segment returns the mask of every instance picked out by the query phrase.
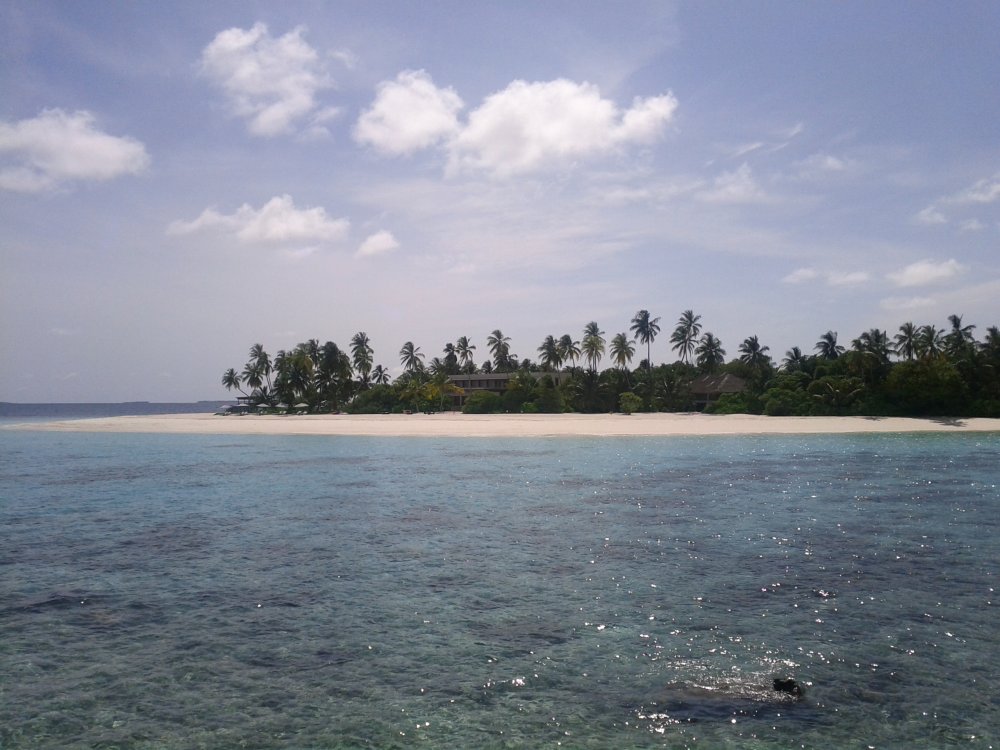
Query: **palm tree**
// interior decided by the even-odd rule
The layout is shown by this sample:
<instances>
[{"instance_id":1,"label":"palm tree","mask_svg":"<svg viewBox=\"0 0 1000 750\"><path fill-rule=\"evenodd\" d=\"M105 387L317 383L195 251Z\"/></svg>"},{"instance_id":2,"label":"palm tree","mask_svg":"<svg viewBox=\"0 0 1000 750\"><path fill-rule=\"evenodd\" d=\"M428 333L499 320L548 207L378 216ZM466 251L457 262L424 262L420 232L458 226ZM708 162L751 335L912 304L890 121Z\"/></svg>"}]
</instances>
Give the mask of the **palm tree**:
<instances>
[{"instance_id":1,"label":"palm tree","mask_svg":"<svg viewBox=\"0 0 1000 750\"><path fill-rule=\"evenodd\" d=\"M739 350L741 354L740 360L755 370L759 370L770 365L771 357L765 353L770 350L768 346L761 346L756 334L745 339L740 346Z\"/></svg>"},{"instance_id":2,"label":"palm tree","mask_svg":"<svg viewBox=\"0 0 1000 750\"><path fill-rule=\"evenodd\" d=\"M837 332L830 330L821 336L819 341L816 343L815 348L821 358L831 360L836 359L845 351L844 347L837 344Z\"/></svg>"},{"instance_id":3,"label":"palm tree","mask_svg":"<svg viewBox=\"0 0 1000 750\"><path fill-rule=\"evenodd\" d=\"M433 357L427 367L428 372L434 377L446 376L448 372L447 364L439 357Z\"/></svg>"},{"instance_id":4,"label":"palm tree","mask_svg":"<svg viewBox=\"0 0 1000 750\"><path fill-rule=\"evenodd\" d=\"M378 365L372 370L371 374L372 382L378 385L388 385L390 378L388 371L381 365Z\"/></svg>"},{"instance_id":5,"label":"palm tree","mask_svg":"<svg viewBox=\"0 0 1000 750\"><path fill-rule=\"evenodd\" d=\"M255 363L259 371L263 376L267 383L268 391L272 389L271 375L272 369L272 363L269 356L261 344L257 343L252 346L249 353L250 360Z\"/></svg>"},{"instance_id":6,"label":"palm tree","mask_svg":"<svg viewBox=\"0 0 1000 750\"><path fill-rule=\"evenodd\" d=\"M475 370L474 356L473 353L476 349L475 345L469 343L469 339L465 336L461 336L456 342L455 347L455 352L459 359L462 370L470 374Z\"/></svg>"},{"instance_id":7,"label":"palm tree","mask_svg":"<svg viewBox=\"0 0 1000 750\"><path fill-rule=\"evenodd\" d=\"M803 370L805 365L809 358L808 355L804 355L799 346L795 346L786 352L785 357L782 362L782 367L788 371L799 371Z\"/></svg>"},{"instance_id":8,"label":"palm tree","mask_svg":"<svg viewBox=\"0 0 1000 750\"><path fill-rule=\"evenodd\" d=\"M562 363L563 359L558 343L552 335L547 335L542 344L537 350L541 356L541 361L543 369L550 370L558 370Z\"/></svg>"},{"instance_id":9,"label":"palm tree","mask_svg":"<svg viewBox=\"0 0 1000 750\"><path fill-rule=\"evenodd\" d=\"M355 370L358 374L363 385L368 383L373 361L373 352L368 335L363 331L355 334L351 340L351 349L353 365Z\"/></svg>"},{"instance_id":10,"label":"palm tree","mask_svg":"<svg viewBox=\"0 0 1000 750\"><path fill-rule=\"evenodd\" d=\"M1000 329L996 326L991 326L987 328L987 334L981 345L982 350L992 356L1000 356Z\"/></svg>"},{"instance_id":11,"label":"palm tree","mask_svg":"<svg viewBox=\"0 0 1000 750\"><path fill-rule=\"evenodd\" d=\"M221 381L223 386L229 391L235 388L242 394L245 396L247 395L241 386L241 381L240 377L236 372L234 368L229 368L224 374Z\"/></svg>"},{"instance_id":12,"label":"palm tree","mask_svg":"<svg viewBox=\"0 0 1000 750\"><path fill-rule=\"evenodd\" d=\"M889 360L889 356L892 348L888 340L888 333L876 328L862 333L858 338L852 341L852 346L855 350L871 357L879 364L888 364Z\"/></svg>"},{"instance_id":13,"label":"palm tree","mask_svg":"<svg viewBox=\"0 0 1000 750\"><path fill-rule=\"evenodd\" d=\"M242 381L251 388L251 395L260 390L264 382L262 370L255 360L247 363L242 374Z\"/></svg>"},{"instance_id":14,"label":"palm tree","mask_svg":"<svg viewBox=\"0 0 1000 750\"><path fill-rule=\"evenodd\" d=\"M916 352L916 342L918 334L918 330L912 322L906 322L899 327L899 333L894 336L894 350L898 357L902 357L908 360L912 360Z\"/></svg>"},{"instance_id":15,"label":"palm tree","mask_svg":"<svg viewBox=\"0 0 1000 750\"><path fill-rule=\"evenodd\" d=\"M915 342L915 349L917 356L923 359L928 359L936 357L942 352L944 345L944 333L932 324L929 324L921 327L918 331Z\"/></svg>"},{"instance_id":16,"label":"palm tree","mask_svg":"<svg viewBox=\"0 0 1000 750\"><path fill-rule=\"evenodd\" d=\"M947 317L952 326L951 331L945 336L945 343L949 354L953 357L957 357L961 355L963 351L970 347L974 342L972 331L975 327L974 325L962 326L962 316L952 314Z\"/></svg>"},{"instance_id":17,"label":"palm tree","mask_svg":"<svg viewBox=\"0 0 1000 750\"><path fill-rule=\"evenodd\" d=\"M713 372L723 363L726 352L722 347L720 341L710 332L706 332L699 342L694 351L697 356L697 363L700 368L707 372Z\"/></svg>"},{"instance_id":18,"label":"palm tree","mask_svg":"<svg viewBox=\"0 0 1000 750\"><path fill-rule=\"evenodd\" d=\"M661 318L650 319L650 314L648 310L642 309L636 313L631 322L630 331L632 331L636 340L647 345L647 369L651 369L651 344L660 331L658 323Z\"/></svg>"},{"instance_id":19,"label":"palm tree","mask_svg":"<svg viewBox=\"0 0 1000 750\"><path fill-rule=\"evenodd\" d=\"M500 329L495 329L490 335L487 340L488 346L493 357L494 369L497 372L504 372L508 370L510 361L510 338L505 336Z\"/></svg>"},{"instance_id":20,"label":"palm tree","mask_svg":"<svg viewBox=\"0 0 1000 750\"><path fill-rule=\"evenodd\" d=\"M571 369L582 354L579 341L574 341L569 334L565 334L560 337L558 344L560 357L562 362L569 362Z\"/></svg>"},{"instance_id":21,"label":"palm tree","mask_svg":"<svg viewBox=\"0 0 1000 750\"><path fill-rule=\"evenodd\" d=\"M401 363L407 372L414 373L423 370L423 362L424 356L420 351L419 347L415 347L412 341L406 341L402 347L399 353Z\"/></svg>"},{"instance_id":22,"label":"palm tree","mask_svg":"<svg viewBox=\"0 0 1000 750\"><path fill-rule=\"evenodd\" d=\"M454 344L450 343L446 343L442 352L445 354L444 363L446 373L450 375L457 374L459 367L457 351Z\"/></svg>"},{"instance_id":23,"label":"palm tree","mask_svg":"<svg viewBox=\"0 0 1000 750\"><path fill-rule=\"evenodd\" d=\"M618 333L612 339L610 346L610 353L613 360L618 366L624 370L631 361L634 354L635 346L625 333Z\"/></svg>"},{"instance_id":24,"label":"palm tree","mask_svg":"<svg viewBox=\"0 0 1000 750\"><path fill-rule=\"evenodd\" d=\"M696 353L696 344L701 330L700 315L694 315L693 311L687 309L682 314L671 337L671 342L675 345L671 348L678 352L681 360L689 364L692 353Z\"/></svg>"},{"instance_id":25,"label":"palm tree","mask_svg":"<svg viewBox=\"0 0 1000 750\"><path fill-rule=\"evenodd\" d=\"M605 351L605 340L603 337L604 332L599 329L599 325L593 320L585 326L581 348L588 361L591 370L595 372L600 361Z\"/></svg>"}]
</instances>

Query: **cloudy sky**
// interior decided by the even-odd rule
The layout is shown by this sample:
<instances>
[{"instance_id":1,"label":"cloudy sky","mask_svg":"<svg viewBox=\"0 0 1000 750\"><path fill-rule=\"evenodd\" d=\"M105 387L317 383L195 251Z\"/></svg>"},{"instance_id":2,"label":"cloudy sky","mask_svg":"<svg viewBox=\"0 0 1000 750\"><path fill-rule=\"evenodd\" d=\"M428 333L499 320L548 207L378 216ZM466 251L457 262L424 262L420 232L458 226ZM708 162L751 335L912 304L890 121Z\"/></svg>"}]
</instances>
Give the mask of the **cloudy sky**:
<instances>
[{"instance_id":1,"label":"cloudy sky","mask_svg":"<svg viewBox=\"0 0 1000 750\"><path fill-rule=\"evenodd\" d=\"M579 334L594 319L611 339L641 307L662 318L653 361L673 361L668 336L681 312L692 308L733 357L744 337L756 334L778 359L794 344L810 352L822 332L836 330L844 344L872 326L895 331L902 322L946 324L952 312L983 329L1000 321L1000 4L993 2L498 2L56 2L8 0L0 5L0 401L190 400L222 397L221 372L244 363L252 343L274 352L310 338L347 344L357 330L369 333L377 362L398 371L400 346L410 339L430 358L464 334L487 356L486 337L496 327L512 338L512 352L532 358L545 335Z\"/></svg>"}]
</instances>

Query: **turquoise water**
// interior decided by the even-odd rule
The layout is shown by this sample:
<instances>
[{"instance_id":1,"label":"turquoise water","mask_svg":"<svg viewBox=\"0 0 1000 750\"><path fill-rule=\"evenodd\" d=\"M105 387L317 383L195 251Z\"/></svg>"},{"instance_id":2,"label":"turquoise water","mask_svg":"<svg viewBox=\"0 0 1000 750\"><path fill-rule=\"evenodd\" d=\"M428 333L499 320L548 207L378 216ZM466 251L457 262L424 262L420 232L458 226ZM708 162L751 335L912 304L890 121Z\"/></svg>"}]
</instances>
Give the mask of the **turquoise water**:
<instances>
[{"instance_id":1,"label":"turquoise water","mask_svg":"<svg viewBox=\"0 0 1000 750\"><path fill-rule=\"evenodd\" d=\"M592 439L428 439L129 435L0 431L0 745L4 748L535 748L937 748L1000 747L1000 625L995 614L1000 545L1000 434ZM797 702L770 689L771 679L785 674L808 687Z\"/></svg>"}]
</instances>

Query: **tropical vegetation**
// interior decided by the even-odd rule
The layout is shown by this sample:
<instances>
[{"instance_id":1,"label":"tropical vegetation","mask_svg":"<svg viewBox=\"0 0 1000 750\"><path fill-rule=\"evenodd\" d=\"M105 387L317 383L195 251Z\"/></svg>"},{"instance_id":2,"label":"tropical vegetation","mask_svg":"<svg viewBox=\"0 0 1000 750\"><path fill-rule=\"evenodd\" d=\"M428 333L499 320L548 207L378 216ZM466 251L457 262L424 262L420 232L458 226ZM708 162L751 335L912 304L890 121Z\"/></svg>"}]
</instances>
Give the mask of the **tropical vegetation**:
<instances>
[{"instance_id":1,"label":"tropical vegetation","mask_svg":"<svg viewBox=\"0 0 1000 750\"><path fill-rule=\"evenodd\" d=\"M371 413L439 410L459 407L468 412L527 412L688 411L706 404L694 397L699 378L730 376L743 387L709 400L706 411L788 415L841 415L959 417L1000 417L1000 329L990 325L978 339L975 326L958 315L949 315L947 327L906 322L895 333L876 329L863 331L847 345L834 329L820 333L813 345L791 347L777 363L756 334L737 344L737 355L729 360L722 342L702 325L701 316L686 309L668 336L677 361L653 365L650 348L660 331L659 319L643 308L629 322L628 329L609 338L596 321L587 322L578 338L569 333L546 335L537 348L538 360L517 357L510 338L497 328L486 336L487 359L476 365L476 347L465 334L443 345L440 356L429 357L411 340L398 349L396 376L376 359L372 341L364 331L354 334L346 351L331 341L310 340L270 356L259 343L251 346L245 365L224 371L221 383L249 404L267 410ZM505 374L503 393L478 388L466 394L453 380L457 376ZM645 345L645 358L633 368L636 345ZM599 369L607 354L611 366Z\"/></svg>"}]
</instances>

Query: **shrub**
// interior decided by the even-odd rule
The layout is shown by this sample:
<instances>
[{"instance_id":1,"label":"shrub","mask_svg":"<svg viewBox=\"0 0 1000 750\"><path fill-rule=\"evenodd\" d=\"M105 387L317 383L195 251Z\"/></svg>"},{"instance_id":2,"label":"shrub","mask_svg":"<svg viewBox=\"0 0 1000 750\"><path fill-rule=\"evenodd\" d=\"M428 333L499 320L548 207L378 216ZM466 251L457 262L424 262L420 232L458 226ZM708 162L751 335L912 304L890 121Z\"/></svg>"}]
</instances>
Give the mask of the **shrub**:
<instances>
[{"instance_id":1,"label":"shrub","mask_svg":"<svg viewBox=\"0 0 1000 750\"><path fill-rule=\"evenodd\" d=\"M467 398L462 410L463 413L474 414L499 413L503 407L503 401L500 395L489 391L475 391Z\"/></svg>"},{"instance_id":2,"label":"shrub","mask_svg":"<svg viewBox=\"0 0 1000 750\"><path fill-rule=\"evenodd\" d=\"M621 412L627 415L629 415L642 409L643 403L641 398L632 392L626 392L621 394L619 400Z\"/></svg>"}]
</instances>

